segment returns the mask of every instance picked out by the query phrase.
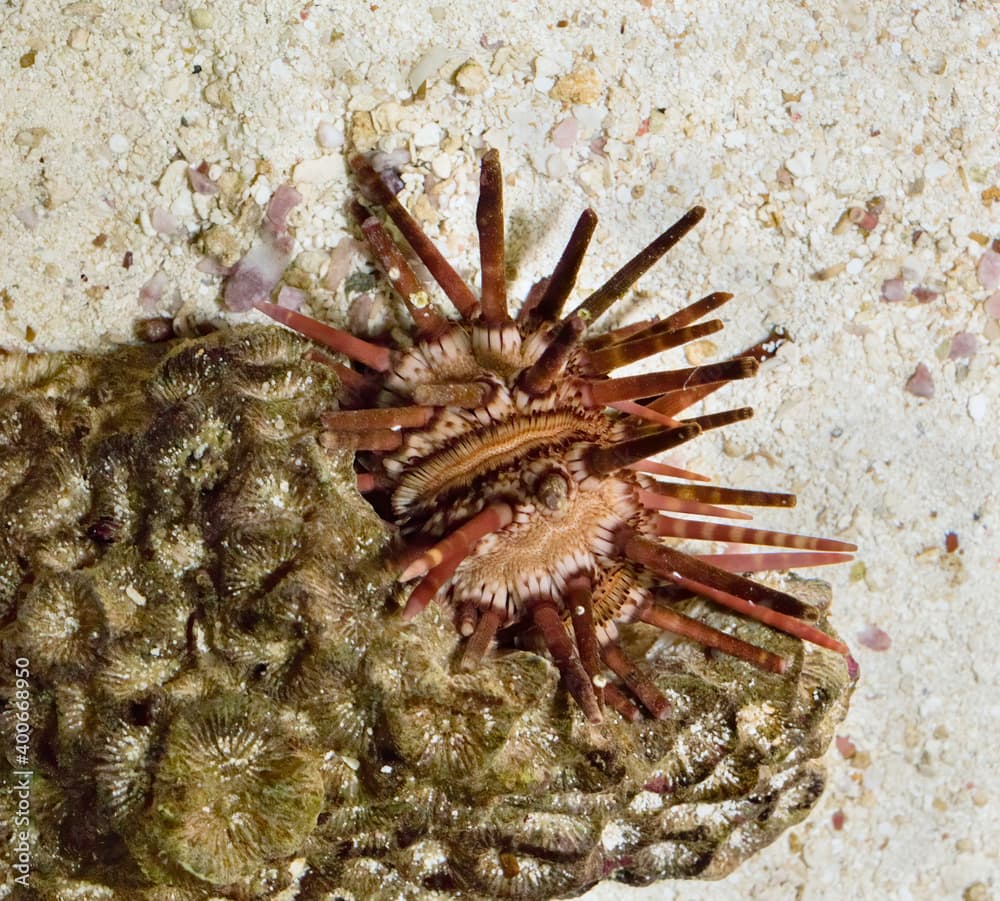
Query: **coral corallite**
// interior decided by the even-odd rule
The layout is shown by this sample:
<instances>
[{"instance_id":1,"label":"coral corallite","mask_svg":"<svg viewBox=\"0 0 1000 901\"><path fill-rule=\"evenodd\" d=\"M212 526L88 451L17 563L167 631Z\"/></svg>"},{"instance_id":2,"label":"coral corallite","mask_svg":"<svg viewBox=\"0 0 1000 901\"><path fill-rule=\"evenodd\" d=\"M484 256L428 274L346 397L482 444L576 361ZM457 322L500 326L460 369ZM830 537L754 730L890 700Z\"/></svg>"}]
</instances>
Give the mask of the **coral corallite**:
<instances>
[{"instance_id":1,"label":"coral corallite","mask_svg":"<svg viewBox=\"0 0 1000 901\"><path fill-rule=\"evenodd\" d=\"M460 666L473 670L493 644L530 646L535 635L557 664L565 686L592 723L601 723L606 702L626 718L640 715L633 699L653 718L669 716L670 704L617 642L619 626L639 621L774 672L784 671L784 659L677 611L675 602L695 595L841 654L845 645L805 621L810 610L792 596L738 574L842 562L856 547L844 542L692 519L689 515L741 517L730 505L791 506L791 494L697 485L697 476L649 459L706 432L750 417L749 407L681 418L684 411L732 380L750 377L773 348L766 343L719 363L620 378L608 377L615 369L717 332L723 323L704 318L732 297L714 292L675 313L591 337L591 327L641 276L703 217L704 209L694 207L569 313L563 312L597 219L590 209L583 213L551 277L536 285L513 318L507 300L501 168L495 149L482 158L477 216L483 285L478 298L439 253L383 180L359 154L350 160L364 195L386 212L461 316L452 322L432 307L404 255L375 215L357 202L352 209L371 250L409 311L413 326L411 342L390 350L268 302L259 305L265 314L349 357L358 369L333 364L345 383L341 408L323 416L325 445L358 450L359 487L398 525L404 546L398 562L401 582L414 583L402 615L410 619L437 597L447 604L465 641ZM700 539L793 549L776 553L689 554L664 539Z\"/></svg>"}]
</instances>

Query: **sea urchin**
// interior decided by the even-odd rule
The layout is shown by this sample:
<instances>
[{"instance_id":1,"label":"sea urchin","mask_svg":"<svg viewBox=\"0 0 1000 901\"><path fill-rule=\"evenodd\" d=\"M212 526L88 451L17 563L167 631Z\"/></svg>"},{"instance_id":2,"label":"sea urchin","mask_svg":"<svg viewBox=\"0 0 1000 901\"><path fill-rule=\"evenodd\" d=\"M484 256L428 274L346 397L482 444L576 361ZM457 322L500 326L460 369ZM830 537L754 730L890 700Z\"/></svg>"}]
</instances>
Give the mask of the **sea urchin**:
<instances>
[{"instance_id":1,"label":"sea urchin","mask_svg":"<svg viewBox=\"0 0 1000 901\"><path fill-rule=\"evenodd\" d=\"M483 286L478 298L437 250L388 185L359 154L350 161L363 195L385 212L460 314L454 321L435 309L399 246L378 218L359 202L352 209L367 243L413 319L411 340L390 349L271 303L258 304L263 313L352 360L351 368L326 358L342 381L341 407L323 416L325 446L355 449L359 489L398 526L402 547L397 562L400 582L414 583L402 615L412 618L436 598L449 605L464 643L459 666L472 670L493 645L544 646L558 667L565 686L589 720L600 723L605 702L629 719L642 715L633 698L653 717L667 717L670 703L618 643L618 626L638 620L775 673L784 670L785 659L679 612L677 603L696 595L788 634L844 654L847 647L808 622L811 609L795 597L740 574L846 561L853 544L721 523L694 517L748 519L730 507L745 505L789 507L793 495L711 486L702 477L650 459L711 429L749 418L749 407L678 419L684 411L730 381L752 376L773 349L768 341L719 363L618 378L608 375L620 367L717 332L723 323L703 318L732 297L713 292L675 313L591 336L589 329L639 278L704 216L702 207L692 208L568 314L563 313L597 220L593 210L583 212L552 275L535 286L513 317L507 299L501 168L495 149L482 158L477 216ZM772 553L691 554L675 548L670 539L697 539L791 549Z\"/></svg>"}]
</instances>

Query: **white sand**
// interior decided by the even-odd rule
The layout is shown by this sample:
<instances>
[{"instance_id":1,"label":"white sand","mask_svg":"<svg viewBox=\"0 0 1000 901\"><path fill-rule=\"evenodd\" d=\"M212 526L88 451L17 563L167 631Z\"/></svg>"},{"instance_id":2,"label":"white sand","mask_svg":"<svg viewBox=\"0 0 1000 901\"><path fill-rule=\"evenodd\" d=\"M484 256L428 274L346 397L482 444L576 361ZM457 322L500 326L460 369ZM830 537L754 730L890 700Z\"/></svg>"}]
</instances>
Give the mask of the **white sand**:
<instances>
[{"instance_id":1,"label":"white sand","mask_svg":"<svg viewBox=\"0 0 1000 901\"><path fill-rule=\"evenodd\" d=\"M290 178L306 197L293 216L304 268L318 268L344 233L348 186L338 134L385 150L408 149L410 203L425 190L417 169L438 179L433 197L414 208L422 222L445 219L438 236L463 273L476 277L472 219L478 154L486 144L499 147L508 176L507 202L521 291L550 266L580 209L592 204L602 220L580 287L593 287L689 205L702 201L710 211L694 238L640 283L645 314L717 288L733 290L719 351L734 352L782 323L795 338L755 381L727 392L726 401L754 404L757 417L679 458L729 484L797 491L798 509L759 517L763 525L855 540L863 567L822 572L835 586L836 621L861 663L862 681L841 731L858 749L851 761L831 750L829 790L810 819L722 883L598 888L595 898L995 898L1000 867L1000 755L998 751L998 509L1000 301L976 273L986 242L1000 235L999 8L994 2L751 3L578 0L452 4L426 2L182 2L13 0L0 9L0 346L90 349L129 339L142 285L160 270L169 284L161 305L207 319L216 315L220 279L200 274L190 232L232 215L190 192L181 159L245 177L239 192L263 200ZM840 216L878 196L885 206L868 235ZM889 650L869 651L856 638L869 623L889 633ZM932 398L907 393L907 381L922 362L933 380ZM178 234L157 235L148 218L158 206L177 217ZM975 355L948 358L957 334L971 335ZM880 301L884 281L902 277L903 301ZM958 537L958 550L945 551L949 531Z\"/></svg>"}]
</instances>

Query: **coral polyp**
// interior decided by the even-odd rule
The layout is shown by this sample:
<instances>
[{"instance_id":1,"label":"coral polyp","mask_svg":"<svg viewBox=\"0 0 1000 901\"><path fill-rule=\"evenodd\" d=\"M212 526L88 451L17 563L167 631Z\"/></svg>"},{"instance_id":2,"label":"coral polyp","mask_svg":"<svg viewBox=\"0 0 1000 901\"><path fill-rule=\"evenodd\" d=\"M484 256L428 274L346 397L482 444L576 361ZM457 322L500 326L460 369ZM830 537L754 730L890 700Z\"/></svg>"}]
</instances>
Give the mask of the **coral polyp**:
<instances>
[{"instance_id":1,"label":"coral polyp","mask_svg":"<svg viewBox=\"0 0 1000 901\"><path fill-rule=\"evenodd\" d=\"M382 207L460 315L454 322L428 302L428 292L379 218L358 202L352 209L370 248L408 311L413 330L406 341L388 349L269 302L258 305L266 314L351 359L354 369L331 363L345 383L340 408L323 415L325 445L356 449L359 487L397 524L403 547L398 560L399 579L411 585L403 615L411 619L436 598L447 604L465 641L460 666L475 669L492 644L529 647L533 632L558 666L565 686L592 723L602 722L605 700L626 718L639 715L633 699L652 717L669 716L670 703L616 641L620 625L640 621L769 671L783 672L786 660L677 610L677 602L695 595L843 655L847 647L807 621L809 609L792 596L739 574L842 562L856 548L847 542L723 524L695 517L743 517L737 505L791 506L793 495L698 484L698 477L651 459L706 432L750 417L749 407L685 417L685 411L731 381L751 377L771 349L763 345L718 363L615 378L613 371L719 331L722 322L704 318L732 298L725 292L712 293L671 314L594 336L594 324L642 275L700 221L705 210L695 206L568 313L564 312L597 220L591 209L583 212L556 267L512 314L507 296L501 168L496 150L482 157L477 223L482 273L478 298L441 255L384 181L360 154L350 161L367 201ZM690 553L676 547L678 538L791 548L778 553Z\"/></svg>"}]
</instances>

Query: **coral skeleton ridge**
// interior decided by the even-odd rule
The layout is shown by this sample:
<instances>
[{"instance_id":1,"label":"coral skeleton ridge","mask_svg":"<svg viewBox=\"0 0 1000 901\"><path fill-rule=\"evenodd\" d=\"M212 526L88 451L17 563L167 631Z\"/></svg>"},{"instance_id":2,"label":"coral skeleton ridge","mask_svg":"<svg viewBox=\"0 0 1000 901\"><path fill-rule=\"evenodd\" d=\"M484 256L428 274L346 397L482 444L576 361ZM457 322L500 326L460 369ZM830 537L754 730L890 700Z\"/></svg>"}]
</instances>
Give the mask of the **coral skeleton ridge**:
<instances>
[{"instance_id":1,"label":"coral skeleton ridge","mask_svg":"<svg viewBox=\"0 0 1000 901\"><path fill-rule=\"evenodd\" d=\"M694 208L567 315L563 311L597 218L585 211L555 269L513 314L506 297L499 158L484 156L478 214L483 284L478 298L448 265L385 183L361 157L351 161L368 202L381 207L459 314L454 320L436 308L385 224L360 203L353 207L361 230L406 308L410 337L390 347L262 302L261 309L296 330L256 325L95 355L0 353L0 760L2 838L14 838L16 772L30 768L31 891L39 898L178 899L543 898L578 895L605 878L641 885L663 878L721 877L808 813L824 788L820 758L844 714L858 672L828 622L827 586L783 574L755 581L743 574L839 562L854 549L846 543L715 522L747 518L737 506L790 506L788 494L717 486L650 457L749 415L745 409L684 415L732 379L753 375L770 345L706 366L613 378L612 370L717 331L721 323L703 319L730 297L717 292L663 318L598 333L594 322L702 217ZM691 550L703 541L777 547L772 553ZM24 704L14 675L27 661ZM0 860L8 888L18 873Z\"/></svg>"}]
</instances>

